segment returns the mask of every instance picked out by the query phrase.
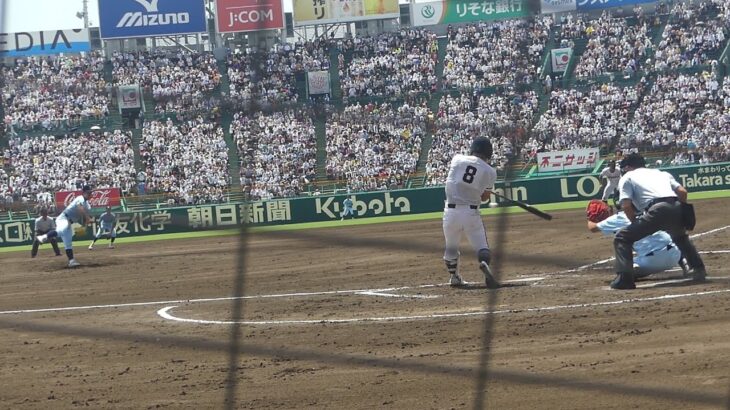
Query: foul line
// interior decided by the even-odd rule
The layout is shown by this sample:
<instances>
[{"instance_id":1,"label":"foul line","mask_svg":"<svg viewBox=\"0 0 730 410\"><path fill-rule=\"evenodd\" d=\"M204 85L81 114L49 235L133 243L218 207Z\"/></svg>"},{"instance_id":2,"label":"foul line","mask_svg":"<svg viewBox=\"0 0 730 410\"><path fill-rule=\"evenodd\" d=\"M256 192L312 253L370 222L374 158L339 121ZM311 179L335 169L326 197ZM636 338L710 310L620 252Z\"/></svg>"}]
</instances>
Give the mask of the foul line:
<instances>
[{"instance_id":1,"label":"foul line","mask_svg":"<svg viewBox=\"0 0 730 410\"><path fill-rule=\"evenodd\" d=\"M411 321L415 320L483 316L491 314L510 314L540 312L616 305L693 297L729 293L730 289L719 290L641 298L636 298L613 301L540 307L499 310L491 312L487 311L450 313L422 315L379 317L336 319L256 321L229 321L205 320L182 318L171 315L170 311L179 306L168 306L157 311L158 315L165 319L180 322L203 324L228 325L232 324L255 325L280 325L335 324L374 322Z\"/></svg>"}]
</instances>

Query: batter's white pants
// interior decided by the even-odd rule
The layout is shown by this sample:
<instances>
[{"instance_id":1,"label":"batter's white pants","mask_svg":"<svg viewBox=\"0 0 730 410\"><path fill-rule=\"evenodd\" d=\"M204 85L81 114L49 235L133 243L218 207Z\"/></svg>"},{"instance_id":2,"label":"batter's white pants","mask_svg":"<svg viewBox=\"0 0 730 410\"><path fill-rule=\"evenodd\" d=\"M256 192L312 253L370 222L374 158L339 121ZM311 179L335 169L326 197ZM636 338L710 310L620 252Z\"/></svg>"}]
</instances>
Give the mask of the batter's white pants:
<instances>
[{"instance_id":1,"label":"batter's white pants","mask_svg":"<svg viewBox=\"0 0 730 410\"><path fill-rule=\"evenodd\" d=\"M454 262L458 260L460 254L459 247L462 236L465 235L476 253L481 249L489 249L485 228L478 209L470 209L469 206L458 206L455 208L445 208L443 218L443 228L445 240L445 245L444 260Z\"/></svg>"}]
</instances>

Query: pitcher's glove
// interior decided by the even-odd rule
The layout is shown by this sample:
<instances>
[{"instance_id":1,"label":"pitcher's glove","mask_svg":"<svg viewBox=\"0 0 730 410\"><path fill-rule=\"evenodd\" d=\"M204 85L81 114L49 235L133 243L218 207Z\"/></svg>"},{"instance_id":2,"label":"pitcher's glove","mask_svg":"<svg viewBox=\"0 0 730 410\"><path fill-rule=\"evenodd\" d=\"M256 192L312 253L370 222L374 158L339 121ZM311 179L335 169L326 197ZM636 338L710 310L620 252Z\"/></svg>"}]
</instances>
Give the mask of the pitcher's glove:
<instances>
[{"instance_id":1,"label":"pitcher's glove","mask_svg":"<svg viewBox=\"0 0 730 410\"><path fill-rule=\"evenodd\" d=\"M78 237L82 236L86 234L86 226L82 225L76 225L74 228L74 236Z\"/></svg>"},{"instance_id":2,"label":"pitcher's glove","mask_svg":"<svg viewBox=\"0 0 730 410\"><path fill-rule=\"evenodd\" d=\"M611 214L610 210L607 204L600 200L593 199L589 203L586 209L587 219L592 222L598 223L608 218Z\"/></svg>"}]
</instances>

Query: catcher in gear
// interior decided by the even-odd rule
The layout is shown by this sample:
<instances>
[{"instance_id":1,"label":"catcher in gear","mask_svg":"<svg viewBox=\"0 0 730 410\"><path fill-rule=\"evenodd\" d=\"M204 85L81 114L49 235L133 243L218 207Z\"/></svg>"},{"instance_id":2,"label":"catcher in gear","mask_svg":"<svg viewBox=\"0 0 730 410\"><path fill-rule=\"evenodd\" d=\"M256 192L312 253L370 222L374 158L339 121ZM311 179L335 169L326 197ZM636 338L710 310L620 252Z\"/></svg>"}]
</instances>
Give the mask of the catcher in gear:
<instances>
[{"instance_id":1,"label":"catcher in gear","mask_svg":"<svg viewBox=\"0 0 730 410\"><path fill-rule=\"evenodd\" d=\"M459 253L459 244L463 235L467 237L470 243L475 250L480 269L484 276L487 288L494 289L500 286L493 276L489 266L490 260L490 252L486 233L479 209L480 205L490 197L497 177L496 171L487 163L492 155L492 144L487 138L479 137L472 142L469 155L456 154L450 164L445 190L446 198L443 219L443 229L445 240L445 250L443 258L450 276L449 285L458 286L465 284L458 270Z\"/></svg>"},{"instance_id":2,"label":"catcher in gear","mask_svg":"<svg viewBox=\"0 0 730 410\"><path fill-rule=\"evenodd\" d=\"M633 249L636 255L633 261L635 277L640 278L667 270L677 266L681 267L686 277L688 269L682 258L681 253L668 234L663 231L658 231L653 234L641 239L633 244ZM609 207L601 200L591 200L586 209L588 230L592 232L601 232L605 235L613 237L619 230L630 225L630 221L622 211L612 215Z\"/></svg>"},{"instance_id":3,"label":"catcher in gear","mask_svg":"<svg viewBox=\"0 0 730 410\"><path fill-rule=\"evenodd\" d=\"M56 224L54 219L48 216L48 211L45 207L40 210L40 217L35 219L35 227L36 235L42 235L56 229ZM40 242L34 239L31 252L31 258L35 258L37 255ZM51 245L56 256L60 256L60 251L56 239L50 239L49 242Z\"/></svg>"}]
</instances>

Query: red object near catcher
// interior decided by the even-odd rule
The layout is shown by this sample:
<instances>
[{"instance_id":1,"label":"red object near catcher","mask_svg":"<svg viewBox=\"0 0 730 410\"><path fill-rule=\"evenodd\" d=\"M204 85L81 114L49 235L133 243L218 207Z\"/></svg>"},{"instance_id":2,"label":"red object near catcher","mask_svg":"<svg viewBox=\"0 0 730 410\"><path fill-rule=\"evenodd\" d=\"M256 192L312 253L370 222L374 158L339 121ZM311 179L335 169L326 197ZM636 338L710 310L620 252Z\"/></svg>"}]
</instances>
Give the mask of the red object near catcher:
<instances>
[{"instance_id":1,"label":"red object near catcher","mask_svg":"<svg viewBox=\"0 0 730 410\"><path fill-rule=\"evenodd\" d=\"M586 211L587 217L589 221L596 223L600 222L607 218L611 215L611 211L607 204L600 200L594 199L589 202Z\"/></svg>"}]
</instances>

